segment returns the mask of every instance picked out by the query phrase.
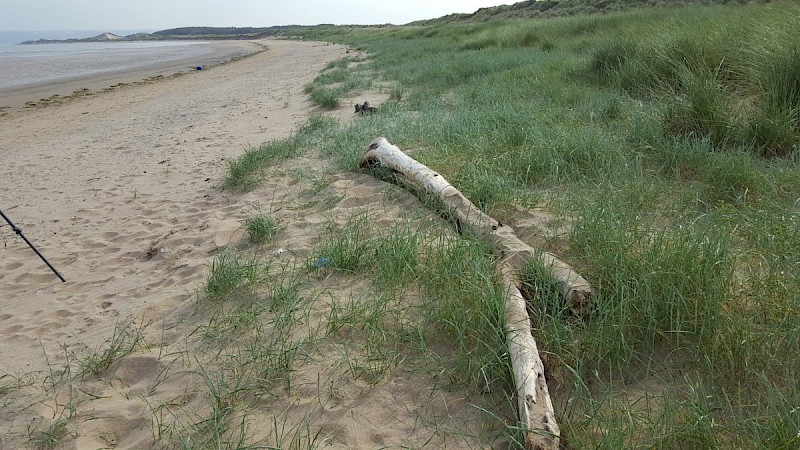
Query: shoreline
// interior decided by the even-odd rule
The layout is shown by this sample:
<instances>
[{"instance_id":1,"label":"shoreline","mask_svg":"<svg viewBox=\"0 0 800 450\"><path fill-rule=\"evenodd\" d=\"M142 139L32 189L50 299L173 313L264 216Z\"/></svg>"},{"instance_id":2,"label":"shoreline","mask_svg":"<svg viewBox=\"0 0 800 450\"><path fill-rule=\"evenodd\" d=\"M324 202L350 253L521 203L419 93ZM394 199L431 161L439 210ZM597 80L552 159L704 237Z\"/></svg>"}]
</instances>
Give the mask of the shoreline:
<instances>
[{"instance_id":1,"label":"shoreline","mask_svg":"<svg viewBox=\"0 0 800 450\"><path fill-rule=\"evenodd\" d=\"M268 46L263 42L254 40L210 41L215 52L201 57L182 58L143 66L130 70L124 70L77 76L59 80L44 82L22 87L0 88L0 118L24 110L39 108L120 88L130 85L139 85L171 78L195 72L198 65L208 69L255 55L268 50Z\"/></svg>"}]
</instances>

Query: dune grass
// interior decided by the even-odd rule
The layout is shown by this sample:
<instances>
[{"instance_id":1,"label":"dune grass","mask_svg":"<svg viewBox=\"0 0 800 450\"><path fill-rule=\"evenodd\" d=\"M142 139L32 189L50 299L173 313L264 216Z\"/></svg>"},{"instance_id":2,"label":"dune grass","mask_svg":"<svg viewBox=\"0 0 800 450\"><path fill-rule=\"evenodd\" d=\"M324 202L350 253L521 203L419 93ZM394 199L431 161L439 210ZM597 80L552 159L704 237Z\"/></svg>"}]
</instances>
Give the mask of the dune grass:
<instances>
[{"instance_id":1,"label":"dune grass","mask_svg":"<svg viewBox=\"0 0 800 450\"><path fill-rule=\"evenodd\" d=\"M800 97L800 67L797 59L800 42L794 32L798 10L796 5L779 4L760 7L737 8L718 15L718 9L690 9L658 22L638 23L621 28L618 33L605 39L589 53L592 60L586 74L600 84L617 87L636 97L655 97L666 105L663 115L663 129L670 135L710 139L717 148L728 149L744 147L764 156L785 156L793 153L798 141L798 108Z\"/></svg>"},{"instance_id":2,"label":"dune grass","mask_svg":"<svg viewBox=\"0 0 800 450\"><path fill-rule=\"evenodd\" d=\"M351 171L368 141L383 135L447 177L474 202L503 221L517 207L543 206L573 225L567 235L548 239L544 246L580 269L597 289L596 307L588 321L569 316L542 267L529 267L523 275L532 300L536 336L544 353L565 441L578 448L677 447L792 448L798 444L796 408L800 320L797 301L800 296L800 233L797 94L798 6L779 1L765 5L707 6L638 10L600 16L428 26L327 30L329 39L363 49L372 56L368 63L351 70L374 70L401 93L382 105L380 114L365 117L348 126L326 128L319 137L321 153ZM443 264L427 264L444 258L431 249L416 250L426 258L405 260L427 295L443 300L439 288L467 301L485 276L493 299L490 269L477 276L467 254ZM503 341L483 335L451 341L472 351L471 367L491 368L483 383L503 380ZM371 242L360 251L359 270L371 270L398 255L393 251L380 256ZM435 301L426 312L444 318L442 333L461 319ZM481 370L464 370L470 383L477 383ZM488 314L496 303L481 300L479 309ZM497 330L498 319L482 318ZM476 259L491 265L491 256Z\"/></svg>"},{"instance_id":3,"label":"dune grass","mask_svg":"<svg viewBox=\"0 0 800 450\"><path fill-rule=\"evenodd\" d=\"M371 58L332 63L306 91L326 93L329 103L374 79L391 84L391 97L378 111L344 126L329 118L316 115L290 138L263 144L231 162L225 188L242 192L255 186L269 167L313 148L341 170L354 171L366 144L382 135L443 175L479 206L505 223L520 209L544 208L569 231L541 239L543 250L555 252L583 273L596 289L595 308L587 319L571 316L546 268L531 261L521 273L564 442L572 448L796 448L800 443L798 372L800 345L800 169L798 165L797 40L792 33L800 12L793 2L758 5L673 8L555 19L396 27L326 27L308 32L367 51ZM503 293L494 268L497 256L479 237L410 227L410 222L382 229L371 215L357 215L321 231L318 244L297 267L265 262L264 245L225 250L214 257L197 303L197 346L178 355L203 407L151 402L153 441L167 448L324 448L328 438L315 421L326 401L337 398L334 380L374 387L394 377L423 374L437 388L469 399L492 424L486 432L512 448L521 448L503 325ZM79 406L73 396L71 364L85 374L100 375L115 361L139 347L140 341L115 334L102 349L50 373L48 388L66 398L51 420L30 431L32 444L55 447L69 434ZM302 410L281 401L315 382L298 381L299 369L311 367L331 352L339 356L332 374L319 370L317 409ZM270 244L275 226L260 213L243 221L254 243ZM455 444L495 442L466 434L448 417L434 417L435 434L456 436ZM318 287L332 280L353 287L350 297L328 296ZM256 426L256 415L269 411L272 426Z\"/></svg>"},{"instance_id":4,"label":"dune grass","mask_svg":"<svg viewBox=\"0 0 800 450\"><path fill-rule=\"evenodd\" d=\"M334 109L340 105L339 98L354 91L366 89L372 85L372 78L369 73L362 71L356 72L347 68L352 64L357 64L365 60L360 57L346 57L329 64L320 75L304 87L304 91L309 97L313 103L327 109Z\"/></svg>"},{"instance_id":5,"label":"dune grass","mask_svg":"<svg viewBox=\"0 0 800 450\"><path fill-rule=\"evenodd\" d=\"M141 328L135 328L131 326L125 327L121 327L118 325L115 329L113 335L100 347L89 353L78 361L78 375L83 377L88 376L98 376L105 372L114 362L131 354L142 344L143 339L142 335L143 331Z\"/></svg>"},{"instance_id":6,"label":"dune grass","mask_svg":"<svg viewBox=\"0 0 800 450\"><path fill-rule=\"evenodd\" d=\"M502 294L495 277L489 250L477 240L411 229L406 222L387 230L371 226L371 214L357 214L341 226L328 226L309 261L327 257L330 264L319 266L284 267L268 276L249 276L252 267L246 255L224 252L216 258L209 274L208 285L221 284L223 296L207 288L206 297L211 300L223 298L225 302L200 302L198 309L205 318L195 333L204 343L187 355L206 401L205 407L182 410L166 405L150 404L154 417L154 440L165 447L198 448L324 448L332 436L321 431L316 419L331 400L322 391L312 403L320 406L309 410L263 410L266 403L284 404L298 382L299 368L329 361L331 350L341 358L334 367L319 366L318 385L335 391L334 378L364 383L369 388L378 387L387 378L417 373L444 380L442 389L474 390L474 386L501 399L499 410L492 410L500 422L513 415L504 395L511 387L502 326ZM433 421L434 435L444 441L483 442L488 437L496 440L497 430L482 430L487 436L462 436L453 418L425 417ZM359 283L367 280L372 287L342 298L320 292L315 281L335 275ZM272 429L252 428L255 414L272 416ZM515 427L504 428L495 424L511 443L519 440ZM220 273L237 272L241 277L224 276L235 281L219 283ZM419 300L409 301L406 294L413 291ZM472 281L463 280L465 270ZM307 381L298 388L308 390Z\"/></svg>"}]
</instances>

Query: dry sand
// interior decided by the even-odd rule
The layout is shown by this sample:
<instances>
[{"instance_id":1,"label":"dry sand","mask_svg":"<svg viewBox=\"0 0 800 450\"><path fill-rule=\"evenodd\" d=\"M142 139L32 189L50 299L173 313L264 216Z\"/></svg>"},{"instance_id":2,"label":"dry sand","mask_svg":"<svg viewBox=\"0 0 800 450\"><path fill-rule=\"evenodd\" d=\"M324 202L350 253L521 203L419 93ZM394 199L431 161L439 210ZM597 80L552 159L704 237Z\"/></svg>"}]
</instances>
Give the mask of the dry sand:
<instances>
[{"instance_id":1,"label":"dry sand","mask_svg":"<svg viewBox=\"0 0 800 450\"><path fill-rule=\"evenodd\" d=\"M278 266L298 265L310 255L328 223L342 224L355 214L371 212L374 224L387 227L410 219L419 224L436 222L411 195L359 173L335 173L313 153L275 168L257 190L242 196L220 189L228 161L251 145L289 136L315 110L301 90L328 62L346 56L344 47L316 43L267 41L268 51L212 69L140 85L133 85L45 107L17 111L0 118L0 207L68 280L62 284L7 225L0 229L0 448L31 447L48 436L41 432L64 418L55 448L151 448L174 444L175 434L208 416L211 401L203 375L201 351L193 347L198 320L203 321L202 292L212 258L222 247L238 247L242 241L241 220L252 210L268 211L282 226L275 245L262 251L269 257L279 246L287 251L274 257ZM335 342L318 345L334 349L333 359L319 356L296 363L292 390L277 388L242 413L252 442L277 446L274 429L281 428L286 448L314 437L318 448L488 447L497 430L487 430L486 416L473 406L482 400L439 387L435 375L402 371L378 381L352 375ZM64 383L64 366L101 347L120 327L129 325L143 332L144 344L99 376ZM367 296L365 282L334 274L319 279L321 306ZM330 114L342 118L353 117L350 105ZM319 323L325 314L310 311L309 315ZM227 417L228 424L242 421L243 416Z\"/></svg>"},{"instance_id":2,"label":"dry sand","mask_svg":"<svg viewBox=\"0 0 800 450\"><path fill-rule=\"evenodd\" d=\"M106 336L118 316L127 317L149 311L156 314L183 300L205 274L208 255L217 245L224 245L238 227L242 205L217 188L230 158L240 155L247 146L286 136L304 122L311 108L301 90L328 61L344 56L345 49L332 46L272 42L269 51L235 63L144 86L135 86L5 117L0 132L3 210L69 281L63 285L7 227L3 227L1 273L3 313L0 317L3 344L0 368L7 372L13 367L24 369L41 355L40 340L48 352L58 352L46 343L89 341ZM148 258L147 251L159 243L174 254Z\"/></svg>"}]
</instances>

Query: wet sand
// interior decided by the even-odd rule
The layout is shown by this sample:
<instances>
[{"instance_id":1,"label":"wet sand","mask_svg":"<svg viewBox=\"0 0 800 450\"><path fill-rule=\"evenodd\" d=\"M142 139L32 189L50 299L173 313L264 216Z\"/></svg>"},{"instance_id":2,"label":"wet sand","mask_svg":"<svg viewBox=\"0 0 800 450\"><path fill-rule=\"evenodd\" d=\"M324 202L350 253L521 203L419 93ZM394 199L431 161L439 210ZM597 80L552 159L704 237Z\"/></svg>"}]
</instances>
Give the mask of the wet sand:
<instances>
[{"instance_id":1,"label":"wet sand","mask_svg":"<svg viewBox=\"0 0 800 450\"><path fill-rule=\"evenodd\" d=\"M71 97L84 95L123 85L196 71L198 66L208 68L263 51L265 47L263 42L233 40L229 41L208 42L208 46L214 50L210 53L199 57L195 56L142 65L134 69L117 70L98 74L73 77L56 81L41 82L19 87L0 88L0 111L18 110L26 105L35 106L41 103L50 103Z\"/></svg>"}]
</instances>

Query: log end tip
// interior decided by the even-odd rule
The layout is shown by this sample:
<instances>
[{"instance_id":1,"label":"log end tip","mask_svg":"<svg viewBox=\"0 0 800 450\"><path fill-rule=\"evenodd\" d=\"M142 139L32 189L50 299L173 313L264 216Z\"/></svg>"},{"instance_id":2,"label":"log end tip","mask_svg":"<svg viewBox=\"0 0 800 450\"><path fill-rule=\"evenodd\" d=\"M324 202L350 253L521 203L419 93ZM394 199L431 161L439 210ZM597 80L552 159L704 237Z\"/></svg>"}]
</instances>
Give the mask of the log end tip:
<instances>
[{"instance_id":1,"label":"log end tip","mask_svg":"<svg viewBox=\"0 0 800 450\"><path fill-rule=\"evenodd\" d=\"M388 142L385 137L378 137L373 140L365 151L361 158L359 162L359 167L364 168L370 167L375 165L375 158L371 157L370 153L378 148Z\"/></svg>"},{"instance_id":2,"label":"log end tip","mask_svg":"<svg viewBox=\"0 0 800 450\"><path fill-rule=\"evenodd\" d=\"M368 150L373 150L377 148L385 143L388 143L388 140L384 137L378 137L374 139L373 139L370 144L368 148Z\"/></svg>"}]
</instances>

